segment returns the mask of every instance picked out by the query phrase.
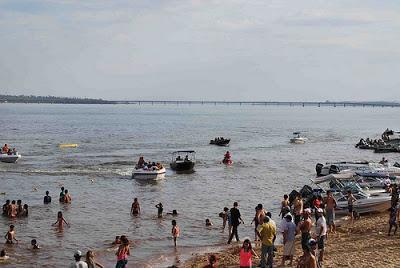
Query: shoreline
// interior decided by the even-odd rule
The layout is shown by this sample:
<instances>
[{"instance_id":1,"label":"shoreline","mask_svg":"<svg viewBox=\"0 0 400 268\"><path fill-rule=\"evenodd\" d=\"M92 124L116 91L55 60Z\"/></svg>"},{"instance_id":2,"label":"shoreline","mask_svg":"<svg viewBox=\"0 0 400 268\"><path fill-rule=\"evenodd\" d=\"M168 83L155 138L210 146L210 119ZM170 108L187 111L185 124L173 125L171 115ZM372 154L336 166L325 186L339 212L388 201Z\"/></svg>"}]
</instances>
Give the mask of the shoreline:
<instances>
[{"instance_id":1,"label":"shoreline","mask_svg":"<svg viewBox=\"0 0 400 268\"><path fill-rule=\"evenodd\" d=\"M400 231L394 236L387 236L388 226L388 213L380 213L378 214L362 215L359 220L355 220L353 226L345 217L337 229L337 233L329 235L326 242L325 255L323 267L394 267L398 265L400 258L396 253L400 246ZM239 261L239 252L241 244L237 243L232 246L219 252L213 252L218 258L218 267L238 267ZM191 268L203 268L207 263L208 254L198 254L178 267ZM296 235L296 252L293 263L293 266L285 265L285 267L296 267L298 258L302 253L300 242L300 236ZM274 262L274 266L280 267L283 249L282 245L276 245L278 250L275 255ZM254 241L251 242L260 256L260 244L254 245ZM259 265L259 259L253 258L253 265ZM279 240L281 235L277 234L277 240Z\"/></svg>"}]
</instances>

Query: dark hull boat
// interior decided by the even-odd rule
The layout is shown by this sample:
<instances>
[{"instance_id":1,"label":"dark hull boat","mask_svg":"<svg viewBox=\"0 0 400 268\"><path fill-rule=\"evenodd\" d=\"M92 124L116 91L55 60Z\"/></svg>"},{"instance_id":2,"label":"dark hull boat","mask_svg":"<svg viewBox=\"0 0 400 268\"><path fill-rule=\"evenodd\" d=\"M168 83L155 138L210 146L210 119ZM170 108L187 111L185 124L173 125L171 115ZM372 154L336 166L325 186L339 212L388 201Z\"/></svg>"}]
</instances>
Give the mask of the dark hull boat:
<instances>
[{"instance_id":1,"label":"dark hull boat","mask_svg":"<svg viewBox=\"0 0 400 268\"><path fill-rule=\"evenodd\" d=\"M231 139L220 139L218 140L210 140L210 144L214 145L223 146L227 146L229 144L230 140Z\"/></svg>"},{"instance_id":2,"label":"dark hull boat","mask_svg":"<svg viewBox=\"0 0 400 268\"><path fill-rule=\"evenodd\" d=\"M179 151L173 152L172 160L170 164L171 169L177 172L178 173L190 173L194 172L195 160L195 151L189 150L191 151ZM181 155L186 155L183 159Z\"/></svg>"}]
</instances>

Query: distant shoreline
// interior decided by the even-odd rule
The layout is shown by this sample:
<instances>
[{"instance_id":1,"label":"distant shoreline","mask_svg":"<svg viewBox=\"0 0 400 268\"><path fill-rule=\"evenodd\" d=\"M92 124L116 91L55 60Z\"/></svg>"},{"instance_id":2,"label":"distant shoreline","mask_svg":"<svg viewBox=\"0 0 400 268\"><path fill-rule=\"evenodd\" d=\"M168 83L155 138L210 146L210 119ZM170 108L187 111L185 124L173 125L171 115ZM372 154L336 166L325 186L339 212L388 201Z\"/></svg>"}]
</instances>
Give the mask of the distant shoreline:
<instances>
[{"instance_id":1,"label":"distant shoreline","mask_svg":"<svg viewBox=\"0 0 400 268\"><path fill-rule=\"evenodd\" d=\"M85 98L56 97L54 96L42 96L10 95L0 95L0 103L18 103L49 104L121 104L152 105L221 105L238 105L277 106L296 106L307 107L311 106L318 107L385 107L400 108L400 102L370 101L212 101L190 100L113 100L109 100Z\"/></svg>"}]
</instances>

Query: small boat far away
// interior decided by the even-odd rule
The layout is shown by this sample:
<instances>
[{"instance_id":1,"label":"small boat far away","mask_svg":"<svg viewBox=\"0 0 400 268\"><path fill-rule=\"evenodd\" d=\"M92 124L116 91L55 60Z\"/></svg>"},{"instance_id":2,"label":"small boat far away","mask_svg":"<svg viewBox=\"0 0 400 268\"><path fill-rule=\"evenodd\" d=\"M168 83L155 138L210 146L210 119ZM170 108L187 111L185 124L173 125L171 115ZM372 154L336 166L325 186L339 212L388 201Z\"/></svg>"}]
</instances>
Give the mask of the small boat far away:
<instances>
[{"instance_id":1,"label":"small boat far away","mask_svg":"<svg viewBox=\"0 0 400 268\"><path fill-rule=\"evenodd\" d=\"M222 137L217 137L212 140L210 140L210 144L214 145L223 146L227 146L229 144L230 140L231 139L226 139Z\"/></svg>"},{"instance_id":2,"label":"small boat far away","mask_svg":"<svg viewBox=\"0 0 400 268\"><path fill-rule=\"evenodd\" d=\"M299 144L304 144L308 139L304 137L301 136L301 132L293 132L293 136L290 140L290 143Z\"/></svg>"},{"instance_id":3,"label":"small boat far away","mask_svg":"<svg viewBox=\"0 0 400 268\"><path fill-rule=\"evenodd\" d=\"M59 144L59 148L76 148L80 145L77 144Z\"/></svg>"},{"instance_id":4,"label":"small boat far away","mask_svg":"<svg viewBox=\"0 0 400 268\"><path fill-rule=\"evenodd\" d=\"M170 164L171 169L177 172L178 173L190 173L194 172L195 160L195 151L191 150L184 150L182 151L176 151L172 153L172 160ZM185 155L185 157L184 158L181 156Z\"/></svg>"}]
</instances>

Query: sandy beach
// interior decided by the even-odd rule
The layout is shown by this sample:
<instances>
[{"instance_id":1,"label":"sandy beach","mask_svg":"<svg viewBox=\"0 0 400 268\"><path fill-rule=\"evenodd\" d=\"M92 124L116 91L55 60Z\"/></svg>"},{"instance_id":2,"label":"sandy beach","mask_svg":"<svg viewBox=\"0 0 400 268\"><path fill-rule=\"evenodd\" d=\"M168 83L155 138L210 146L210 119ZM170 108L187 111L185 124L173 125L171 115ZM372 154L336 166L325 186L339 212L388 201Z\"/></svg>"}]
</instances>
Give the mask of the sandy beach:
<instances>
[{"instance_id":1,"label":"sandy beach","mask_svg":"<svg viewBox=\"0 0 400 268\"><path fill-rule=\"evenodd\" d=\"M388 226L388 213L377 214L361 216L359 220L355 221L353 226L344 220L337 229L337 233L329 235L326 245L325 258L323 267L394 267L399 265L400 257L396 252L400 247L400 232L393 236L387 236ZM239 247L237 243L236 245L216 254L218 257L218 267L238 267L239 261ZM183 264L182 267L189 268L200 268L207 264L207 255L198 255ZM274 259L275 266L280 266L282 254L282 246L278 246L278 251ZM296 243L296 260L301 254L301 248L299 234ZM259 264L259 260L254 261L255 266ZM259 245L256 250L260 254ZM295 267L297 262L292 265Z\"/></svg>"}]
</instances>

